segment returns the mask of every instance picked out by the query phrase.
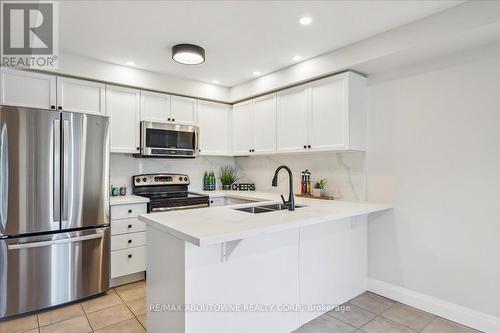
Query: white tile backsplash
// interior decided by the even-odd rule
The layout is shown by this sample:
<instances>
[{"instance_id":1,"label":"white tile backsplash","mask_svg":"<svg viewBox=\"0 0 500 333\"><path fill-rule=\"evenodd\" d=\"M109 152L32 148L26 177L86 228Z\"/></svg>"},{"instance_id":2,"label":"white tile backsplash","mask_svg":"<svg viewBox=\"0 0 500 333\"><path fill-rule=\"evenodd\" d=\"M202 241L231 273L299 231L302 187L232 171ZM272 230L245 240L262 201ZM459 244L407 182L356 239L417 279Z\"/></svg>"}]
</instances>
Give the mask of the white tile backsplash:
<instances>
[{"instance_id":1,"label":"white tile backsplash","mask_svg":"<svg viewBox=\"0 0 500 333\"><path fill-rule=\"evenodd\" d=\"M205 170L213 170L217 177L219 169L222 165L236 165L239 170L240 182L255 182L257 191L275 192L287 194L288 188L288 177L285 171L281 171L277 188L270 186L276 168L284 163L291 168L294 178L294 193L300 193L300 171L307 169L312 173L312 183L326 177L328 181L326 191L327 195L354 200L361 200L365 199L364 174L364 152L318 152L316 153L279 154L264 156L238 157L227 157L203 156L193 159L174 159L136 158L129 154L111 154L111 184L118 186L126 185L130 194L131 180L132 175L151 173L181 173L189 175L191 181L190 190L201 190L203 186L203 175Z\"/></svg>"},{"instance_id":2,"label":"white tile backsplash","mask_svg":"<svg viewBox=\"0 0 500 333\"><path fill-rule=\"evenodd\" d=\"M151 173L179 173L186 174L190 177L191 183L189 187L190 190L202 190L203 186L203 175L205 171L212 170L217 174L221 165L234 165L234 157L229 157L201 156L194 159L169 159L147 158L136 158L129 154L111 154L111 175L110 173L111 184L118 186L126 185L130 194L131 180L132 175Z\"/></svg>"},{"instance_id":3,"label":"white tile backsplash","mask_svg":"<svg viewBox=\"0 0 500 333\"><path fill-rule=\"evenodd\" d=\"M288 166L292 171L294 179L294 193L300 193L301 171L308 169L311 173L312 180L313 184L323 178L327 179L326 195L353 200L362 200L365 198L364 173L364 152L312 152L310 153L282 154L268 155L264 156L236 157L236 165L240 171L241 181L246 181L255 182L257 190L261 191L272 192L287 193L288 189L288 176L285 170L280 171L277 188L272 187L271 184L276 168L283 164Z\"/></svg>"}]
</instances>

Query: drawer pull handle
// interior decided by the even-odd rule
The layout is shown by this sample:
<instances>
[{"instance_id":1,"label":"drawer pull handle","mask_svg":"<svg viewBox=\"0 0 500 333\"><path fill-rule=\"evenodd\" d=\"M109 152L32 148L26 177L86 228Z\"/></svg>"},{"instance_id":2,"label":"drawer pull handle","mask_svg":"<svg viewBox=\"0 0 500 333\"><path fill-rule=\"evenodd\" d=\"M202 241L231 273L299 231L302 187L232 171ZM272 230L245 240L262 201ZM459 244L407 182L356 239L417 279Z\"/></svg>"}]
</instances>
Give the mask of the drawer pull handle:
<instances>
[{"instance_id":1,"label":"drawer pull handle","mask_svg":"<svg viewBox=\"0 0 500 333\"><path fill-rule=\"evenodd\" d=\"M129 229L133 227L132 226L130 223L128 226Z\"/></svg>"},{"instance_id":2,"label":"drawer pull handle","mask_svg":"<svg viewBox=\"0 0 500 333\"><path fill-rule=\"evenodd\" d=\"M132 258L132 254L130 254L129 253L128 258Z\"/></svg>"},{"instance_id":3,"label":"drawer pull handle","mask_svg":"<svg viewBox=\"0 0 500 333\"><path fill-rule=\"evenodd\" d=\"M129 208L128 213L132 213L132 209L130 209Z\"/></svg>"},{"instance_id":4,"label":"drawer pull handle","mask_svg":"<svg viewBox=\"0 0 500 333\"><path fill-rule=\"evenodd\" d=\"M129 239L128 242L130 245L132 242L132 240Z\"/></svg>"}]
</instances>

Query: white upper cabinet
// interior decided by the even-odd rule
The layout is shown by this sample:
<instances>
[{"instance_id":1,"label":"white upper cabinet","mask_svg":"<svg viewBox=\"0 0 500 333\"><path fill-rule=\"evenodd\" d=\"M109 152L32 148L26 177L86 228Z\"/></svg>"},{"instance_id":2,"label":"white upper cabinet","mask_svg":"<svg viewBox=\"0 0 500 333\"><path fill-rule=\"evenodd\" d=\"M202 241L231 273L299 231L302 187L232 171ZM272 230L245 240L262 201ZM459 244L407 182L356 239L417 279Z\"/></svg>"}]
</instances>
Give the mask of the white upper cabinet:
<instances>
[{"instance_id":1,"label":"white upper cabinet","mask_svg":"<svg viewBox=\"0 0 500 333\"><path fill-rule=\"evenodd\" d=\"M5 105L45 109L56 109L56 76L12 69L0 68L0 104Z\"/></svg>"},{"instance_id":2,"label":"white upper cabinet","mask_svg":"<svg viewBox=\"0 0 500 333\"><path fill-rule=\"evenodd\" d=\"M187 124L196 124L197 120L197 109L198 107L196 99L189 98L177 96L171 96L171 113L170 117L172 122Z\"/></svg>"},{"instance_id":3,"label":"white upper cabinet","mask_svg":"<svg viewBox=\"0 0 500 333\"><path fill-rule=\"evenodd\" d=\"M254 100L254 144L253 149L255 153L274 153L276 150L276 144L277 134L276 136L277 125L276 116L277 118L276 93L258 98Z\"/></svg>"},{"instance_id":4,"label":"white upper cabinet","mask_svg":"<svg viewBox=\"0 0 500 333\"><path fill-rule=\"evenodd\" d=\"M105 101L105 84L89 81L63 77L57 77L57 108L60 110L91 114L104 115L106 114Z\"/></svg>"},{"instance_id":5,"label":"white upper cabinet","mask_svg":"<svg viewBox=\"0 0 500 333\"><path fill-rule=\"evenodd\" d=\"M107 112L110 117L111 129L111 152L120 153L139 153L140 103L140 91L138 90L114 86L106 85L106 98Z\"/></svg>"},{"instance_id":6,"label":"white upper cabinet","mask_svg":"<svg viewBox=\"0 0 500 333\"><path fill-rule=\"evenodd\" d=\"M235 104L232 111L232 150L235 155L247 155L252 152L254 145L254 127L256 127L254 116L254 106L253 101L246 101L246 102Z\"/></svg>"},{"instance_id":7,"label":"white upper cabinet","mask_svg":"<svg viewBox=\"0 0 500 333\"><path fill-rule=\"evenodd\" d=\"M232 118L232 151L234 155L242 155L267 154L276 152L276 94L272 94L233 105Z\"/></svg>"},{"instance_id":8,"label":"white upper cabinet","mask_svg":"<svg viewBox=\"0 0 500 333\"><path fill-rule=\"evenodd\" d=\"M366 146L365 140L366 136L366 78L356 73L348 72L319 80L308 84L282 91L278 93L278 152L316 151L333 150L364 150Z\"/></svg>"},{"instance_id":9,"label":"white upper cabinet","mask_svg":"<svg viewBox=\"0 0 500 333\"><path fill-rule=\"evenodd\" d=\"M313 149L318 150L347 149L348 140L348 81L343 74L312 83L310 87L311 106L310 113L310 144Z\"/></svg>"},{"instance_id":10,"label":"white upper cabinet","mask_svg":"<svg viewBox=\"0 0 500 333\"><path fill-rule=\"evenodd\" d=\"M171 115L170 103L171 99L170 95L159 93L145 91L141 91L141 120L149 121L154 122L165 122L170 121Z\"/></svg>"},{"instance_id":11,"label":"white upper cabinet","mask_svg":"<svg viewBox=\"0 0 500 333\"><path fill-rule=\"evenodd\" d=\"M277 120L278 124L277 137L277 148L278 152L287 152L306 151L309 143L309 98L308 89L303 86L299 86L282 91L277 94Z\"/></svg>"},{"instance_id":12,"label":"white upper cabinet","mask_svg":"<svg viewBox=\"0 0 500 333\"><path fill-rule=\"evenodd\" d=\"M200 128L200 155L217 155L230 156L230 110L230 106L225 104L203 101L199 100L198 103L198 125Z\"/></svg>"}]
</instances>

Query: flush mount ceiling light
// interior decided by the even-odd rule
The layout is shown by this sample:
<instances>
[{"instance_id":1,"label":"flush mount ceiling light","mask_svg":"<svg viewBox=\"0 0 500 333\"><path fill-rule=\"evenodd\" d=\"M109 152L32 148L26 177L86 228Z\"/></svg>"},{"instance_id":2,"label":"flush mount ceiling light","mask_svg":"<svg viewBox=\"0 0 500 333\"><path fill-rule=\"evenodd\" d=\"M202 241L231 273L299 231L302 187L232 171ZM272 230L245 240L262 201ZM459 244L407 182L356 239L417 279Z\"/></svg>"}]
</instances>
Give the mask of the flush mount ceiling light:
<instances>
[{"instance_id":1,"label":"flush mount ceiling light","mask_svg":"<svg viewBox=\"0 0 500 333\"><path fill-rule=\"evenodd\" d=\"M136 65L135 62L131 61L127 61L126 64L128 66L135 66Z\"/></svg>"},{"instance_id":2,"label":"flush mount ceiling light","mask_svg":"<svg viewBox=\"0 0 500 333\"><path fill-rule=\"evenodd\" d=\"M253 74L254 76L258 76L262 74L258 71L254 71Z\"/></svg>"},{"instance_id":3,"label":"flush mount ceiling light","mask_svg":"<svg viewBox=\"0 0 500 333\"><path fill-rule=\"evenodd\" d=\"M307 25L311 23L312 21L311 17L303 17L299 19L299 23L302 25Z\"/></svg>"},{"instance_id":4,"label":"flush mount ceiling light","mask_svg":"<svg viewBox=\"0 0 500 333\"><path fill-rule=\"evenodd\" d=\"M197 45L191 44L179 44L172 47L172 59L177 62L183 64L191 65L200 64L205 61L205 50L201 47Z\"/></svg>"},{"instance_id":5,"label":"flush mount ceiling light","mask_svg":"<svg viewBox=\"0 0 500 333\"><path fill-rule=\"evenodd\" d=\"M294 61L298 61L302 60L302 57L298 55L294 56L293 56L292 60Z\"/></svg>"}]
</instances>

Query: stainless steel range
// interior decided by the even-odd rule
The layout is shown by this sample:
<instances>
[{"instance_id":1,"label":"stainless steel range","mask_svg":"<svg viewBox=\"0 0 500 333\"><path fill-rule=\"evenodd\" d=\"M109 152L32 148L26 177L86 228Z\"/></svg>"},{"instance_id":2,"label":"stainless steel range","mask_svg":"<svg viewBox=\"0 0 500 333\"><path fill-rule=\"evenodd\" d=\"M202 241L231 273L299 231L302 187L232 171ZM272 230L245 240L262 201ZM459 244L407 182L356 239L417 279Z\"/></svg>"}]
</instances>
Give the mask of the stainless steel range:
<instances>
[{"instance_id":1,"label":"stainless steel range","mask_svg":"<svg viewBox=\"0 0 500 333\"><path fill-rule=\"evenodd\" d=\"M184 174L145 174L143 175L137 175L132 177L133 189L133 194L150 198L148 206L148 213L155 212L195 208L205 207L209 206L209 196L193 193L188 191L188 187L190 180L188 176Z\"/></svg>"}]
</instances>

